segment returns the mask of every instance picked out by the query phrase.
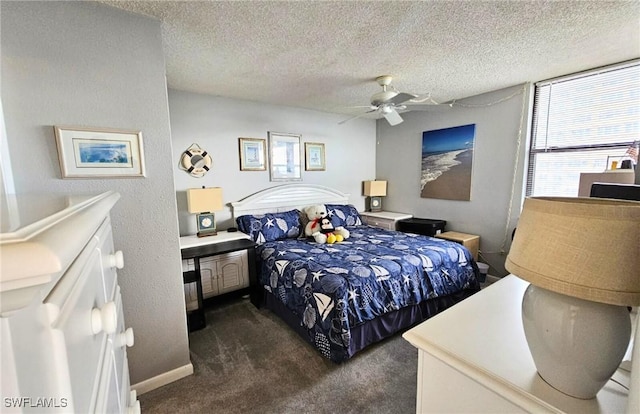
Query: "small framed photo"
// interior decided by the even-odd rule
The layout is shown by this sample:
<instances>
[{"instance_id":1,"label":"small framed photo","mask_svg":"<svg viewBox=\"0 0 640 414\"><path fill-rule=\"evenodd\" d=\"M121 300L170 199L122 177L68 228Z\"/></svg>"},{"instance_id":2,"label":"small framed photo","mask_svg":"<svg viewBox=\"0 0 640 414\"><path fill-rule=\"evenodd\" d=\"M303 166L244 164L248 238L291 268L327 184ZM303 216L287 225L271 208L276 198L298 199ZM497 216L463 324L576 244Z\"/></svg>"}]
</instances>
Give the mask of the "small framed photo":
<instances>
[{"instance_id":1,"label":"small framed photo","mask_svg":"<svg viewBox=\"0 0 640 414\"><path fill-rule=\"evenodd\" d=\"M270 181L299 181L302 179L301 174L301 135L274 132L268 131L269 147Z\"/></svg>"},{"instance_id":2,"label":"small framed photo","mask_svg":"<svg viewBox=\"0 0 640 414\"><path fill-rule=\"evenodd\" d=\"M129 177L145 177L142 135L140 131L128 131L112 129L54 126L55 133L62 178L106 178Z\"/></svg>"},{"instance_id":3,"label":"small framed photo","mask_svg":"<svg viewBox=\"0 0 640 414\"><path fill-rule=\"evenodd\" d=\"M266 171L265 143L267 140L254 138L239 138L240 171Z\"/></svg>"},{"instance_id":4,"label":"small framed photo","mask_svg":"<svg viewBox=\"0 0 640 414\"><path fill-rule=\"evenodd\" d=\"M305 171L323 171L326 169L325 162L325 147L323 143L319 143L307 142L305 145L305 158Z\"/></svg>"}]
</instances>

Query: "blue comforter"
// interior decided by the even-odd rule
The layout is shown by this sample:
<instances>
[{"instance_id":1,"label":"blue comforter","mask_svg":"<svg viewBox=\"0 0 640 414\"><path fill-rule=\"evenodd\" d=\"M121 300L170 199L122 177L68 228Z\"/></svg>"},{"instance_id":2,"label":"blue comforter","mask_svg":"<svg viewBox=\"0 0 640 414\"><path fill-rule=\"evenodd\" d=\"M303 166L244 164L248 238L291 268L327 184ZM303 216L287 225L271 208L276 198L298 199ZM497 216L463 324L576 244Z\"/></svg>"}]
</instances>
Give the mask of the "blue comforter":
<instances>
[{"instance_id":1,"label":"blue comforter","mask_svg":"<svg viewBox=\"0 0 640 414\"><path fill-rule=\"evenodd\" d=\"M477 289L476 266L469 251L460 244L430 237L384 230L368 226L349 227L351 234L349 239L337 244L319 244L306 239L288 239L263 243L258 248L258 255L261 259L260 283L300 319L300 324L309 331L310 339L325 356L337 362L348 358L351 328L384 314L436 297L449 295L468 288Z\"/></svg>"}]
</instances>

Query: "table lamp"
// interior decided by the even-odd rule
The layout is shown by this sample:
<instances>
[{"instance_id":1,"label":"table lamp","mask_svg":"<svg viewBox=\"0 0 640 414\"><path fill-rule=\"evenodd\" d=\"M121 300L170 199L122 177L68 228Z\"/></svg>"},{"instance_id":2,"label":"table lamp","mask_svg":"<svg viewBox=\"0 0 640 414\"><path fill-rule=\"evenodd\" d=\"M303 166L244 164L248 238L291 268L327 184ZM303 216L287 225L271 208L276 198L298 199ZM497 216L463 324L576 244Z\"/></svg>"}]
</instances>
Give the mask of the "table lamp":
<instances>
[{"instance_id":1,"label":"table lamp","mask_svg":"<svg viewBox=\"0 0 640 414\"><path fill-rule=\"evenodd\" d=\"M631 335L631 321L628 306L640 305L640 202L593 198L572 198L532 197L525 200L513 242L505 264L506 270L531 283L525 292L522 305L523 328L538 374L552 387L573 397L584 399L592 399L611 377L618 367L628 347Z\"/></svg>"},{"instance_id":2,"label":"table lamp","mask_svg":"<svg viewBox=\"0 0 640 414\"><path fill-rule=\"evenodd\" d=\"M371 212L378 212L382 210L381 202L382 198L380 197L386 196L387 185L387 181L364 181L364 195L369 197L369 201L368 204Z\"/></svg>"},{"instance_id":3,"label":"table lamp","mask_svg":"<svg viewBox=\"0 0 640 414\"><path fill-rule=\"evenodd\" d=\"M188 212L196 214L197 230L197 236L201 237L217 235L214 211L222 210L222 189L218 187L205 188L204 186L201 188L191 188L187 190Z\"/></svg>"}]
</instances>

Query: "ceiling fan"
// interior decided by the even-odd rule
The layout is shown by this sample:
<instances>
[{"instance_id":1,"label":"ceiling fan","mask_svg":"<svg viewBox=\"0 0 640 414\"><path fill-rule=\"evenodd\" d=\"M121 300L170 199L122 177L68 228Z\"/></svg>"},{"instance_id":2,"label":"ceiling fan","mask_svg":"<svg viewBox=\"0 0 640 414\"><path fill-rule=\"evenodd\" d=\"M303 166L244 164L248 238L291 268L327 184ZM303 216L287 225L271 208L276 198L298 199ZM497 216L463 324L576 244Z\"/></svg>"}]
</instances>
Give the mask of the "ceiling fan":
<instances>
[{"instance_id":1,"label":"ceiling fan","mask_svg":"<svg viewBox=\"0 0 640 414\"><path fill-rule=\"evenodd\" d=\"M417 95L396 90L395 87L391 86L392 76L388 75L384 75L376 78L376 82L382 87L382 91L378 92L371 96L369 110L365 112L342 121L338 124L342 124L348 121L368 114L377 113L382 115L388 122L392 126L396 125L404 121L398 111L403 111L408 108L406 104L409 101L418 97Z\"/></svg>"}]
</instances>

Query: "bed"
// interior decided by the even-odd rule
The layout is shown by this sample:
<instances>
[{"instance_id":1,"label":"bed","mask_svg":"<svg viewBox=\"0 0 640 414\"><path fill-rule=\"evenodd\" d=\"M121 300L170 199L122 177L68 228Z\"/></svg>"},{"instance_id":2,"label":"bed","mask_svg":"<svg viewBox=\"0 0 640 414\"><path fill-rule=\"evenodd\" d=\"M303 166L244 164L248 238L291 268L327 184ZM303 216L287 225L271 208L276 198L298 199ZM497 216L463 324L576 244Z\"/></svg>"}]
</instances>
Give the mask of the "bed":
<instances>
[{"instance_id":1,"label":"bed","mask_svg":"<svg viewBox=\"0 0 640 414\"><path fill-rule=\"evenodd\" d=\"M327 358L338 363L345 361L367 346L423 321L479 291L478 268L469 251L460 244L430 237L381 229L363 224L356 209L348 203L348 194L319 185L289 184L266 189L232 204L233 213L239 229L248 234L257 244L257 280L252 281L252 302L275 313ZM305 217L300 213L304 207L315 204L325 204L334 224L343 226L350 231L350 237L341 243L319 244L304 236Z\"/></svg>"}]
</instances>

